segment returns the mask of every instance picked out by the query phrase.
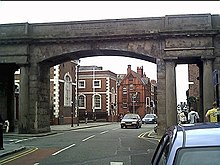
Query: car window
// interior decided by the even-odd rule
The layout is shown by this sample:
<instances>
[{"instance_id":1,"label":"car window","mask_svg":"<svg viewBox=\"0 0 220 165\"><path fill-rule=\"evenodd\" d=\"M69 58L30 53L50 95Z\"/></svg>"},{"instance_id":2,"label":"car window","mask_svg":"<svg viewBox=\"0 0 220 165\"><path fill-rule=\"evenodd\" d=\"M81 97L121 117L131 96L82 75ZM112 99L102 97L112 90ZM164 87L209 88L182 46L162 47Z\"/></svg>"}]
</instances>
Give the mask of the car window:
<instances>
[{"instance_id":1,"label":"car window","mask_svg":"<svg viewBox=\"0 0 220 165\"><path fill-rule=\"evenodd\" d=\"M145 115L145 118L154 118L156 117L152 114L149 114Z\"/></svg>"},{"instance_id":2,"label":"car window","mask_svg":"<svg viewBox=\"0 0 220 165\"><path fill-rule=\"evenodd\" d=\"M138 116L136 115L128 114L130 115L126 115L125 114L124 119L138 119Z\"/></svg>"},{"instance_id":3,"label":"car window","mask_svg":"<svg viewBox=\"0 0 220 165\"><path fill-rule=\"evenodd\" d=\"M153 165L164 165L166 164L169 148L170 140L169 135L165 134L161 139L157 147L154 155L151 162L152 164Z\"/></svg>"},{"instance_id":4,"label":"car window","mask_svg":"<svg viewBox=\"0 0 220 165\"><path fill-rule=\"evenodd\" d=\"M220 148L219 146L217 147L192 147L182 148L178 149L177 153L175 157L174 164L181 165L209 165L207 164L214 165L219 165L220 159Z\"/></svg>"}]
</instances>

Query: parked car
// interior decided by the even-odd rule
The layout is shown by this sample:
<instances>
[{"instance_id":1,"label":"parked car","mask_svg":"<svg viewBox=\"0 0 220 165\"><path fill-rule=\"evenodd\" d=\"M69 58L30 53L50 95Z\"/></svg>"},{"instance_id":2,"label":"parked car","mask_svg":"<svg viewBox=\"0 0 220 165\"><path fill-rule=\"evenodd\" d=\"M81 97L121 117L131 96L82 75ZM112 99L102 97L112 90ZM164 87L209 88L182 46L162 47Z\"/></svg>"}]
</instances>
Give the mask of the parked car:
<instances>
[{"instance_id":1,"label":"parked car","mask_svg":"<svg viewBox=\"0 0 220 165\"><path fill-rule=\"evenodd\" d=\"M141 118L138 114L126 114L122 119L120 125L121 123L121 128L128 128L126 127L131 126L137 128L141 128L142 125Z\"/></svg>"},{"instance_id":2,"label":"parked car","mask_svg":"<svg viewBox=\"0 0 220 165\"><path fill-rule=\"evenodd\" d=\"M144 124L151 123L157 123L157 115L155 114L146 114L142 119L142 123Z\"/></svg>"},{"instance_id":3,"label":"parked car","mask_svg":"<svg viewBox=\"0 0 220 165\"><path fill-rule=\"evenodd\" d=\"M155 151L151 161L151 165L209 165L207 164L214 165L219 165L220 159L220 123L198 123L194 124L186 124L170 127L162 137Z\"/></svg>"}]
</instances>

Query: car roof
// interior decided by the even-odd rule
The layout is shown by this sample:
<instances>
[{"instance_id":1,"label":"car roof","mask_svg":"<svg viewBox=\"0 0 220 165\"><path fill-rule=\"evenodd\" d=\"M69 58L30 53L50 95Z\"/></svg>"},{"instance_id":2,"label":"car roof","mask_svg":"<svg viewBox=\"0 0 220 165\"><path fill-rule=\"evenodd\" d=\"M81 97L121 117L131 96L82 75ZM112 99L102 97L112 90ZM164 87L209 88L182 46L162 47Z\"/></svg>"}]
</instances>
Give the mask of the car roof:
<instances>
[{"instance_id":1,"label":"car roof","mask_svg":"<svg viewBox=\"0 0 220 165\"><path fill-rule=\"evenodd\" d=\"M156 116L156 114L145 114L145 118L147 116Z\"/></svg>"},{"instance_id":2,"label":"car roof","mask_svg":"<svg viewBox=\"0 0 220 165\"><path fill-rule=\"evenodd\" d=\"M178 144L179 145L183 147L203 146L220 146L220 123L196 123L194 124L186 124L180 125L173 127L173 133L175 134L173 138L173 140L176 140Z\"/></svg>"},{"instance_id":3,"label":"car roof","mask_svg":"<svg viewBox=\"0 0 220 165\"><path fill-rule=\"evenodd\" d=\"M125 114L125 116L140 116L138 114L128 113L129 114Z\"/></svg>"},{"instance_id":4,"label":"car roof","mask_svg":"<svg viewBox=\"0 0 220 165\"><path fill-rule=\"evenodd\" d=\"M176 125L169 128L166 132L164 136L168 136L169 138L170 146L172 146L172 148L170 154L167 164L171 164L171 162L173 162L176 151L180 148L190 147L205 147L220 146L220 123L211 123L207 122L207 123L184 124L180 125Z\"/></svg>"}]
</instances>

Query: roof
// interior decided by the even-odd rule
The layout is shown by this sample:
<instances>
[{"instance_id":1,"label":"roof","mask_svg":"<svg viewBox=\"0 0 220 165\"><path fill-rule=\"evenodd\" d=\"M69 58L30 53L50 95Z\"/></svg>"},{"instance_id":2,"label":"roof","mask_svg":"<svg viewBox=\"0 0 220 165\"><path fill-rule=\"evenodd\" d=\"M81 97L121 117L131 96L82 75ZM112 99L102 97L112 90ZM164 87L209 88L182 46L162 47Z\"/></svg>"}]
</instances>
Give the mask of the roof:
<instances>
[{"instance_id":1,"label":"roof","mask_svg":"<svg viewBox=\"0 0 220 165\"><path fill-rule=\"evenodd\" d=\"M171 127L167 132L170 138L172 144L172 148L170 152L170 158L167 163L167 164L171 164L173 162L176 152L179 148L190 147L188 148L195 147L216 147L216 146L220 147L220 123L198 123L194 124L185 124Z\"/></svg>"},{"instance_id":2,"label":"roof","mask_svg":"<svg viewBox=\"0 0 220 165\"><path fill-rule=\"evenodd\" d=\"M176 138L178 138L182 141L181 143L182 147L188 146L186 147L199 146L220 146L220 123L211 123L207 122L208 123L206 123L186 124L177 126L176 128L177 130L177 134Z\"/></svg>"}]
</instances>

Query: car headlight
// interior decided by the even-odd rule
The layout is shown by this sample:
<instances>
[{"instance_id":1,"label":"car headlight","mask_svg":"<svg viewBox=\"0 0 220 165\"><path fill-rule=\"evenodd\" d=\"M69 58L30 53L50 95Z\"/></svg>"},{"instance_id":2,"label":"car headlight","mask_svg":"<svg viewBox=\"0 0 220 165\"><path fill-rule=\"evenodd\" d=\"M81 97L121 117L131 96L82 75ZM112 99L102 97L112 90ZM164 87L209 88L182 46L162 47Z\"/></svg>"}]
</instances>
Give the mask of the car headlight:
<instances>
[{"instance_id":1,"label":"car headlight","mask_svg":"<svg viewBox=\"0 0 220 165\"><path fill-rule=\"evenodd\" d=\"M125 122L123 121L121 121L121 124L125 124Z\"/></svg>"},{"instance_id":2,"label":"car headlight","mask_svg":"<svg viewBox=\"0 0 220 165\"><path fill-rule=\"evenodd\" d=\"M136 124L138 122L136 121L132 121L132 124Z\"/></svg>"}]
</instances>

